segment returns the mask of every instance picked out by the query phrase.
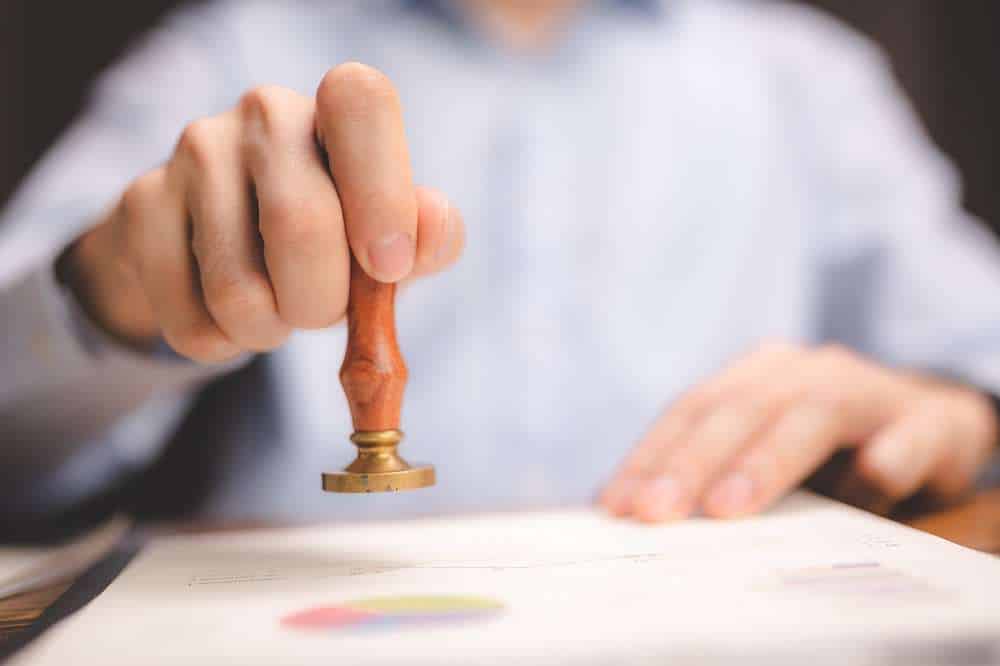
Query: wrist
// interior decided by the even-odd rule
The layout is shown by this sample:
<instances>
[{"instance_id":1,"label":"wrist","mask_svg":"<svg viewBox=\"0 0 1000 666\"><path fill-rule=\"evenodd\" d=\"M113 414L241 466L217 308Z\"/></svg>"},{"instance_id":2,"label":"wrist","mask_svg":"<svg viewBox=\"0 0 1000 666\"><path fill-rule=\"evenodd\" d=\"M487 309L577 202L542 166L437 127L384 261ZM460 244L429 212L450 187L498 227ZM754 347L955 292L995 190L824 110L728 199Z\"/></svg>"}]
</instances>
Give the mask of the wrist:
<instances>
[{"instance_id":1,"label":"wrist","mask_svg":"<svg viewBox=\"0 0 1000 666\"><path fill-rule=\"evenodd\" d=\"M159 330L144 294L134 274L123 266L116 257L111 242L111 225L104 223L90 230L77 239L57 261L56 269L58 277L69 289L89 319L110 336L134 348L145 349L154 345L159 336Z\"/></svg>"}]
</instances>

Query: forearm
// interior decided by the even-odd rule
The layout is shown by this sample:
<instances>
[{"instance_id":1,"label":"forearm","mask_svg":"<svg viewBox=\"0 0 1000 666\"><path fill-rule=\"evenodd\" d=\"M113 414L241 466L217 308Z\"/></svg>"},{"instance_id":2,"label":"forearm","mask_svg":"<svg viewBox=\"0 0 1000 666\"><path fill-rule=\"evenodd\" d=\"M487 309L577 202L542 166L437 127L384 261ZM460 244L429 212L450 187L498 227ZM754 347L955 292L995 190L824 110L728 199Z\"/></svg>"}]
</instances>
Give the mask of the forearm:
<instances>
[{"instance_id":1,"label":"forearm","mask_svg":"<svg viewBox=\"0 0 1000 666\"><path fill-rule=\"evenodd\" d=\"M170 355L133 351L110 339L88 320L74 300L56 280L50 267L45 265L0 292L0 320L4 334L0 343L0 478L0 505L14 511L35 511L50 503L65 503L97 490L131 465L155 454L183 415L187 399L200 384L239 365L206 366L180 360ZM73 477L75 488L67 493L57 493L50 487L59 476Z\"/></svg>"}]
</instances>

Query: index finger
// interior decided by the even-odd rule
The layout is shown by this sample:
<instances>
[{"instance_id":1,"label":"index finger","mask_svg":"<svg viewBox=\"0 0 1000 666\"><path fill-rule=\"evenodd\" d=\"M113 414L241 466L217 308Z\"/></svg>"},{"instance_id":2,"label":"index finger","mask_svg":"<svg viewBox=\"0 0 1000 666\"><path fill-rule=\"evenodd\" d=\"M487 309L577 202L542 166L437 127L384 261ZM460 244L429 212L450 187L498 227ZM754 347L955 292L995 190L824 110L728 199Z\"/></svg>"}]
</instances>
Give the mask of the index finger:
<instances>
[{"instance_id":1,"label":"index finger","mask_svg":"<svg viewBox=\"0 0 1000 666\"><path fill-rule=\"evenodd\" d=\"M684 394L665 411L630 452L608 485L608 490L623 484L628 477L642 476L647 469L666 452L682 443L682 438L702 415L706 408L719 400L726 392L767 372L776 365L798 356L803 352L791 344L769 343L741 358L722 372Z\"/></svg>"},{"instance_id":2,"label":"index finger","mask_svg":"<svg viewBox=\"0 0 1000 666\"><path fill-rule=\"evenodd\" d=\"M407 276L414 268L418 211L398 94L388 78L377 70L358 63L348 63L329 70L317 90L317 134L328 155L330 172L341 200L348 240L355 257L369 275L383 282L395 282Z\"/></svg>"}]
</instances>

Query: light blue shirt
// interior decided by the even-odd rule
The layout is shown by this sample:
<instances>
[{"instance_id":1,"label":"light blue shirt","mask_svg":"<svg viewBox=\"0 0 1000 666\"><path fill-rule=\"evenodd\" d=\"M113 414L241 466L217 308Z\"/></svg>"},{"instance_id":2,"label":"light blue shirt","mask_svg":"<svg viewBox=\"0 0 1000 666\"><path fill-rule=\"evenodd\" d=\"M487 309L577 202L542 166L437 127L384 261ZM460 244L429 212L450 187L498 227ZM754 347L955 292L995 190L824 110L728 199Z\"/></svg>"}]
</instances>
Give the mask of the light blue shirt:
<instances>
[{"instance_id":1,"label":"light blue shirt","mask_svg":"<svg viewBox=\"0 0 1000 666\"><path fill-rule=\"evenodd\" d=\"M959 180L908 110L881 54L865 40L823 15L783 4L713 0L588 3L552 50L532 56L505 51L448 4L371 0L352 2L233 2L191 9L172 16L99 82L89 109L28 178L0 224L0 505L15 513L65 507L142 466L158 453L202 383L228 370L133 354L100 335L52 278L52 257L110 206L131 179L165 160L185 123L231 107L245 89L277 83L311 95L326 69L342 61L359 60L383 70L400 88L416 178L443 191L462 209L468 228L468 251L455 269L407 288L398 301L399 338L411 371L403 413L404 455L438 465L439 484L433 489L388 496L341 497L320 492L319 472L338 469L351 458L349 414L337 378L345 337L343 327L298 334L270 358L275 418L235 408L226 435L254 453L233 457L206 509L212 514L286 518L371 517L589 501L642 432L674 397L766 339L843 342L887 364L941 372L1000 393L1000 257L990 237L960 209Z\"/></svg>"}]
</instances>

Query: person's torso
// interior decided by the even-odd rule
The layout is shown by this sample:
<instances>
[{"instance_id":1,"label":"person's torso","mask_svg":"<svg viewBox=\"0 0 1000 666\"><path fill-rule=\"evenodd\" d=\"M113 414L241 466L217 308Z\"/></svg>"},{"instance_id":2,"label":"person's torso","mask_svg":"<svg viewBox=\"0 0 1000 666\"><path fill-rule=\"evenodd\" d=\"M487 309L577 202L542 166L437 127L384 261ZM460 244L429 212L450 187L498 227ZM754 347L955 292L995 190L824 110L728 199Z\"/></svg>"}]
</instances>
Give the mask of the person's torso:
<instances>
[{"instance_id":1,"label":"person's torso","mask_svg":"<svg viewBox=\"0 0 1000 666\"><path fill-rule=\"evenodd\" d=\"M228 514L353 518L588 501L659 412L681 392L765 339L813 340L818 334L813 206L789 130L771 90L773 73L734 40L732 26L712 25L713 12L698 13L684 3L664 3L664 14L654 20L638 11L587 10L553 53L538 57L509 55L472 37L468 31L420 11L335 10L307 4L284 24L266 26L275 9L246 14L273 35L246 53L244 85L276 83L311 93L328 66L354 59L382 69L399 87L416 180L444 191L463 212L468 232L467 250L456 268L403 289L397 300L398 337L411 373L403 408L404 456L438 466L436 488L391 496L335 497L319 491L319 472L340 468L352 457L350 418L337 376L345 341L344 327L298 334L269 360L282 414L277 441L232 461L233 474L222 482L208 510ZM232 438L254 438L250 425Z\"/></svg>"}]
</instances>

